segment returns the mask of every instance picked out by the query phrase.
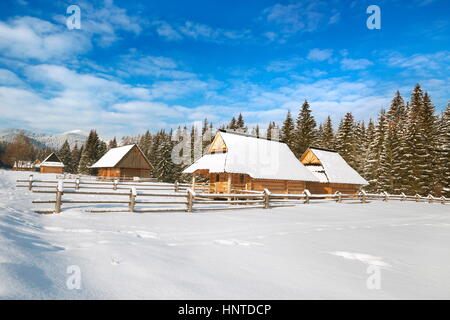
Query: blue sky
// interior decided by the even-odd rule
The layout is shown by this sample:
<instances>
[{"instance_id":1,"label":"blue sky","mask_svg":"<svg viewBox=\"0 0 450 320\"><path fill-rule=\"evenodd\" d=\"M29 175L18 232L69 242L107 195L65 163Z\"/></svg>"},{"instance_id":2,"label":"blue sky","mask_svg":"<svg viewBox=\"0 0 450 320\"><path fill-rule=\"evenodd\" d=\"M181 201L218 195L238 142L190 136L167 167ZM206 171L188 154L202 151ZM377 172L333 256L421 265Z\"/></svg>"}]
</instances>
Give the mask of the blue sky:
<instances>
[{"instance_id":1,"label":"blue sky","mask_svg":"<svg viewBox=\"0 0 450 320\"><path fill-rule=\"evenodd\" d=\"M0 128L14 127L54 133L79 129L86 131L94 127L105 137L119 136L187 124L199 123L206 117L217 125L242 111L249 125L260 124L263 128L272 120L281 122L289 108L295 115L304 99L309 100L315 115L320 122L329 114L336 122L345 112L352 111L359 120L375 117L382 107L387 107L397 88L407 98L417 81L429 92L438 110L442 110L450 98L450 49L449 0L336 1L332 0L272 1L262 0L228 1L58 1L2 0L0 8ZM81 8L81 30L70 30L66 27L67 7L74 4ZM366 25L368 6L373 4L381 7L381 30L369 30Z\"/></svg>"}]
</instances>

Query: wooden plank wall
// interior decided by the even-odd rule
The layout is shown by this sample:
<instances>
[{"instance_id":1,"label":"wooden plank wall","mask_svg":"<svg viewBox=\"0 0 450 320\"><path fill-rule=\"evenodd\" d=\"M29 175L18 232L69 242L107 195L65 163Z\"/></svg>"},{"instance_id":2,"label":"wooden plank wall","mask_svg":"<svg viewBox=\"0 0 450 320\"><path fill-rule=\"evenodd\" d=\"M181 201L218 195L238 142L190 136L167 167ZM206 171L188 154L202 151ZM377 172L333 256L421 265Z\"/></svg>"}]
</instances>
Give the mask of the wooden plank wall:
<instances>
[{"instance_id":1,"label":"wooden plank wall","mask_svg":"<svg viewBox=\"0 0 450 320\"><path fill-rule=\"evenodd\" d=\"M43 173L54 173L59 174L63 173L63 167L57 167L41 166L40 168L40 172Z\"/></svg>"},{"instance_id":2,"label":"wooden plank wall","mask_svg":"<svg viewBox=\"0 0 450 320\"><path fill-rule=\"evenodd\" d=\"M142 169L146 169L150 170L151 168L150 166L141 153L137 147L135 146L130 151L116 166L116 168L121 168Z\"/></svg>"}]
</instances>

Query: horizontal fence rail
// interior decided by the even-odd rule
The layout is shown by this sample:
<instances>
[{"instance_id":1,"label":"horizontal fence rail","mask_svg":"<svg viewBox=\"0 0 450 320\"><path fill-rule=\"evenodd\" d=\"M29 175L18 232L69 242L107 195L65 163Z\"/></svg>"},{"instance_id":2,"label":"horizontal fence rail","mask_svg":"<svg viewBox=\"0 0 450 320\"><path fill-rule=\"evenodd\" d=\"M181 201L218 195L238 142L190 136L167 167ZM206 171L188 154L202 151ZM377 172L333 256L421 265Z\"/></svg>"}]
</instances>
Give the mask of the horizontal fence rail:
<instances>
[{"instance_id":1,"label":"horizontal fence rail","mask_svg":"<svg viewBox=\"0 0 450 320\"><path fill-rule=\"evenodd\" d=\"M446 204L450 202L449 198L442 197L438 198L431 195L425 197L417 194L413 196L404 194L392 195L385 192L375 194L362 191L357 194L343 194L339 192L332 194L312 194L307 190L299 194L272 193L265 188L263 192L257 191L241 191L244 193L209 193L209 184L204 184L199 188L192 189L190 184L182 184L177 182L173 184L155 183L132 183L115 181L111 182L81 181L77 177L75 181L53 180L34 180L32 174L28 180L16 180L20 184L16 187L25 187L34 193L41 194L53 194L56 198L49 200L33 200L33 204L53 204L55 209L43 210L35 210L39 213L60 213L64 204L84 204L91 207L85 211L94 213L119 212L189 212L207 210L226 210L260 208L266 209L280 207L286 207L318 201L333 201L338 203L351 200L366 203L371 200L392 201L390 200L436 203ZM122 208L90 208L94 205L126 205ZM91 199L67 199L68 196L91 196ZM113 199L107 199L107 197L118 197ZM150 192L153 191L165 191L163 192ZM99 189L94 191L88 189ZM152 207L159 204L159 207Z\"/></svg>"}]
</instances>

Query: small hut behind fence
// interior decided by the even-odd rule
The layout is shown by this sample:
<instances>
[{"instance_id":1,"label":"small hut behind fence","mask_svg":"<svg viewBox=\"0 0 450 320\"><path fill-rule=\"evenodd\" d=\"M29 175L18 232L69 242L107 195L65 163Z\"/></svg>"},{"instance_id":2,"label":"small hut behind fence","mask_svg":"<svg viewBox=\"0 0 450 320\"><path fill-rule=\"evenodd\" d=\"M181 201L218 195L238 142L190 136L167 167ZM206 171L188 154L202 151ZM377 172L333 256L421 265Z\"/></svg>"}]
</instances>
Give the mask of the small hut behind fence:
<instances>
[{"instance_id":1,"label":"small hut behind fence","mask_svg":"<svg viewBox=\"0 0 450 320\"><path fill-rule=\"evenodd\" d=\"M64 170L64 164L55 153L51 153L47 158L45 158L39 166L41 174L42 173L51 173L62 174Z\"/></svg>"},{"instance_id":2,"label":"small hut behind fence","mask_svg":"<svg viewBox=\"0 0 450 320\"><path fill-rule=\"evenodd\" d=\"M110 149L104 156L91 166L91 168L96 170L99 177L112 178L127 178L132 177L149 178L151 174L152 165L142 151L136 144L119 147Z\"/></svg>"}]
</instances>

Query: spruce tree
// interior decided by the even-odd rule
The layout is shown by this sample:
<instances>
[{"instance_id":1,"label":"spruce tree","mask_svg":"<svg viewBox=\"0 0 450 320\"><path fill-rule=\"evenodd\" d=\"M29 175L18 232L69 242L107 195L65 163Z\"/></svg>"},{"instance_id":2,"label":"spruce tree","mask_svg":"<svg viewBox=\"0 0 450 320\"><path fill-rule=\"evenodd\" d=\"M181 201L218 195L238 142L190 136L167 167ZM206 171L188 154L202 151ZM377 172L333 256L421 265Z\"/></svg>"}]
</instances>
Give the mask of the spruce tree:
<instances>
[{"instance_id":1,"label":"spruce tree","mask_svg":"<svg viewBox=\"0 0 450 320\"><path fill-rule=\"evenodd\" d=\"M297 158L301 156L308 147L315 144L317 139L316 122L313 116L308 102L307 103L306 99L302 106L297 119L296 128L296 137L294 145L294 152Z\"/></svg>"},{"instance_id":2,"label":"spruce tree","mask_svg":"<svg viewBox=\"0 0 450 320\"><path fill-rule=\"evenodd\" d=\"M437 148L437 180L441 190L442 190L442 195L448 198L450 197L450 102L446 108L441 117L439 123L439 134Z\"/></svg>"},{"instance_id":3,"label":"spruce tree","mask_svg":"<svg viewBox=\"0 0 450 320\"><path fill-rule=\"evenodd\" d=\"M113 139L109 141L108 148L109 149L116 148L118 146L117 143L116 137L113 138Z\"/></svg>"},{"instance_id":4,"label":"spruce tree","mask_svg":"<svg viewBox=\"0 0 450 320\"><path fill-rule=\"evenodd\" d=\"M325 122L322 126L320 137L319 146L329 149L333 149L335 148L335 144L334 139L335 139L334 135L334 131L331 118L332 117L328 116Z\"/></svg>"},{"instance_id":5,"label":"spruce tree","mask_svg":"<svg viewBox=\"0 0 450 320\"><path fill-rule=\"evenodd\" d=\"M397 91L386 114L386 118L384 131L385 135L380 156L379 182L382 189L390 193L398 192L401 188L401 177L399 173L397 164L400 160L399 159L404 156L400 139L401 139L401 127L406 115L405 112L405 106L404 101L399 92Z\"/></svg>"},{"instance_id":6,"label":"spruce tree","mask_svg":"<svg viewBox=\"0 0 450 320\"><path fill-rule=\"evenodd\" d=\"M286 118L283 123L281 130L281 140L287 144L292 151L294 147L295 137L295 128L294 121L291 115L291 111L288 111L286 117Z\"/></svg>"},{"instance_id":7,"label":"spruce tree","mask_svg":"<svg viewBox=\"0 0 450 320\"><path fill-rule=\"evenodd\" d=\"M424 139L424 129L422 125L423 97L423 92L419 84L417 84L412 93L408 111L406 138L406 151L405 155L408 187L407 189L413 194L423 194L422 184L420 180L423 172L424 166L422 159L426 158L426 142Z\"/></svg>"},{"instance_id":8,"label":"spruce tree","mask_svg":"<svg viewBox=\"0 0 450 320\"><path fill-rule=\"evenodd\" d=\"M243 117L241 113L240 112L237 120L236 123L236 129L239 131L246 132L247 130Z\"/></svg>"},{"instance_id":9,"label":"spruce tree","mask_svg":"<svg viewBox=\"0 0 450 320\"><path fill-rule=\"evenodd\" d=\"M74 171L73 167L72 154L70 149L70 145L66 139L65 141L59 150L57 154L59 158L65 166L64 170L69 173L73 173Z\"/></svg>"},{"instance_id":10,"label":"spruce tree","mask_svg":"<svg viewBox=\"0 0 450 320\"><path fill-rule=\"evenodd\" d=\"M350 166L354 168L356 167L355 148L356 144L355 127L353 115L349 112L350 113L346 113L340 124L336 134L336 149L340 154L347 162Z\"/></svg>"}]
</instances>

